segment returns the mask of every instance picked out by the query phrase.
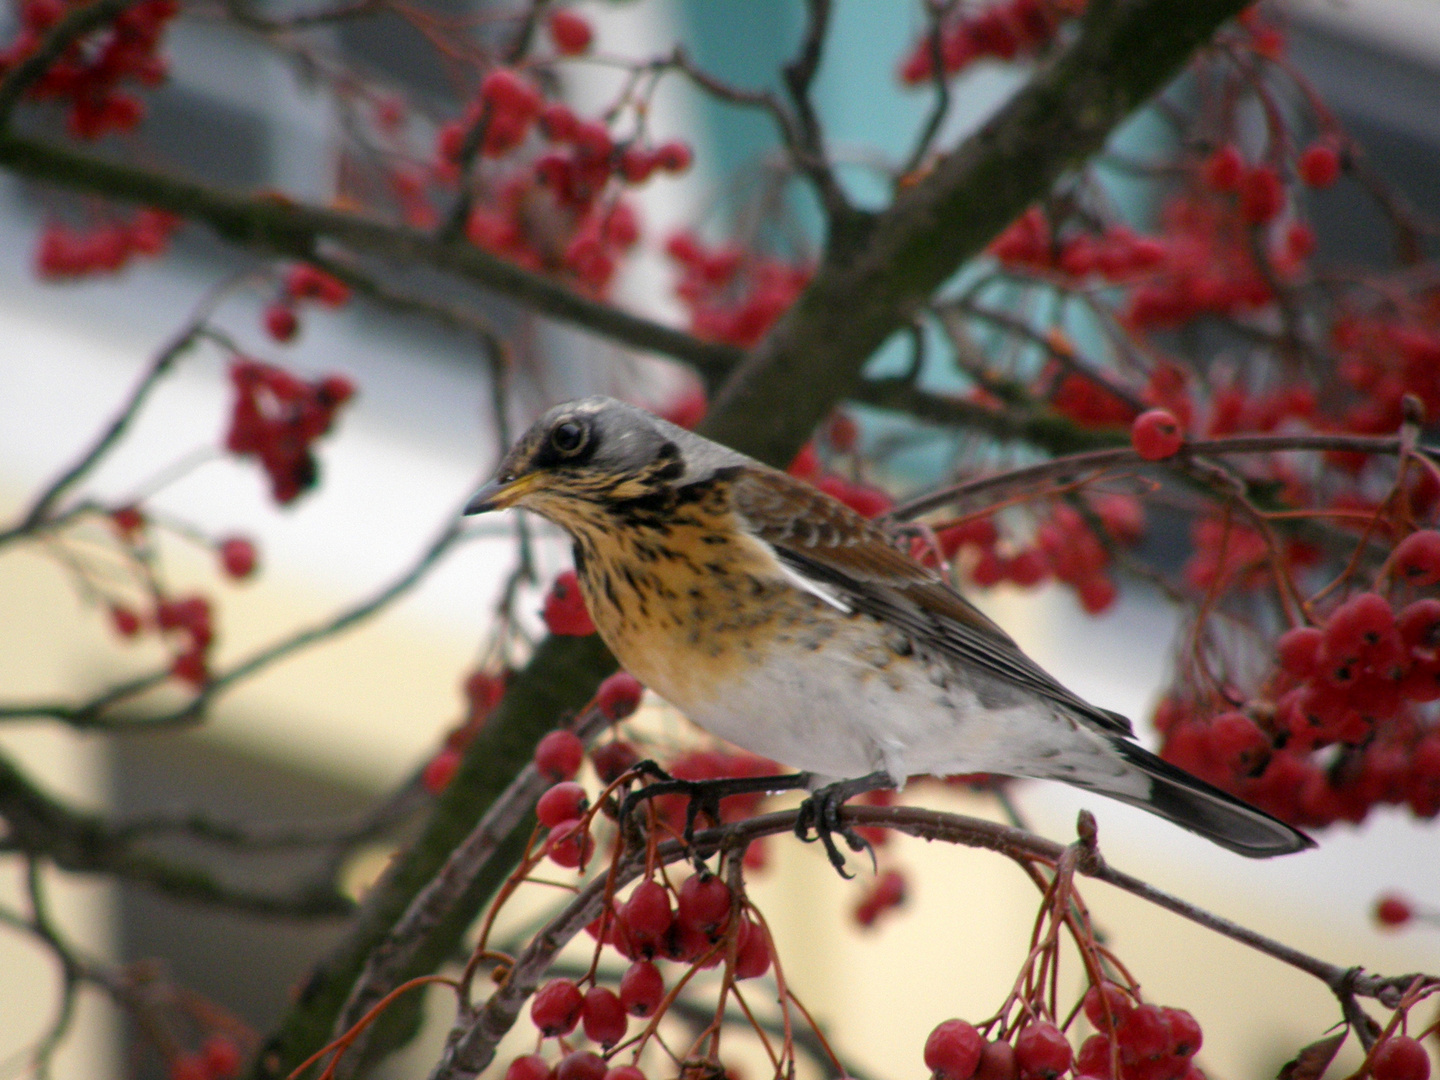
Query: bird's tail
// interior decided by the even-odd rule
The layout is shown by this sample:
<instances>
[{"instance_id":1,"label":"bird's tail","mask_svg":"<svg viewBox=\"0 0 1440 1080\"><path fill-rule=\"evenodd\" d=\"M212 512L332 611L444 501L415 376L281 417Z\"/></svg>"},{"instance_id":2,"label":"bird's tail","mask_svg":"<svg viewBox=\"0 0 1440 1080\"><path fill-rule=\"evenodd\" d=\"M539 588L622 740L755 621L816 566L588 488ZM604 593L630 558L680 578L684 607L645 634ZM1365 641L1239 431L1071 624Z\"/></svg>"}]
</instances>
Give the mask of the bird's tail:
<instances>
[{"instance_id":1,"label":"bird's tail","mask_svg":"<svg viewBox=\"0 0 1440 1080\"><path fill-rule=\"evenodd\" d=\"M1117 753L1129 764L1150 779L1150 789L1147 795L1098 787L1094 790L1149 811L1241 855L1253 858L1265 858L1292 853L1315 846L1314 841L1302 832L1170 764L1128 739L1118 736L1106 736Z\"/></svg>"}]
</instances>

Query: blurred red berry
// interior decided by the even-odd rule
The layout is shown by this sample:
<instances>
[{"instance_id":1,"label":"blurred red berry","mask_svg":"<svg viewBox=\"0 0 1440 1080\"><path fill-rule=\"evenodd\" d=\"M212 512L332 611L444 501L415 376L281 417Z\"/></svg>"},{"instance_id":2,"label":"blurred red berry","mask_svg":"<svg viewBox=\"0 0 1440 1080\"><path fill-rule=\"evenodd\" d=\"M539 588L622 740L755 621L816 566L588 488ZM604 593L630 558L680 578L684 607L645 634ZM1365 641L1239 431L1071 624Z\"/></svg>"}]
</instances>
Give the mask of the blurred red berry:
<instances>
[{"instance_id":1,"label":"blurred red berry","mask_svg":"<svg viewBox=\"0 0 1440 1080\"><path fill-rule=\"evenodd\" d=\"M1008 1042L998 1039L987 1042L982 1051L980 1062L974 1075L974 1080L1022 1080L1017 1063L1015 1048Z\"/></svg>"},{"instance_id":2,"label":"blurred red berry","mask_svg":"<svg viewBox=\"0 0 1440 1080\"><path fill-rule=\"evenodd\" d=\"M1143 459L1151 461L1163 460L1176 454L1183 444L1183 434L1174 415L1166 409L1153 409L1141 414L1134 422L1131 429L1132 446Z\"/></svg>"},{"instance_id":3,"label":"blurred red berry","mask_svg":"<svg viewBox=\"0 0 1440 1080\"><path fill-rule=\"evenodd\" d=\"M1374 918L1381 926L1391 928L1402 926L1409 922L1414 914L1413 907L1409 900L1397 894L1386 894L1377 900L1374 907Z\"/></svg>"},{"instance_id":4,"label":"blurred red berry","mask_svg":"<svg viewBox=\"0 0 1440 1080\"><path fill-rule=\"evenodd\" d=\"M534 756L535 765L541 774L555 781L573 780L583 760L585 751L583 742L573 732L563 729L547 733L537 744Z\"/></svg>"},{"instance_id":5,"label":"blurred red berry","mask_svg":"<svg viewBox=\"0 0 1440 1080\"><path fill-rule=\"evenodd\" d=\"M693 152L687 143L677 140L673 140L661 144L654 149L653 156L657 169L674 174L684 172L691 166L693 159Z\"/></svg>"},{"instance_id":6,"label":"blurred red berry","mask_svg":"<svg viewBox=\"0 0 1440 1080\"><path fill-rule=\"evenodd\" d=\"M201 1055L211 1080L227 1080L238 1073L241 1063L241 1054L234 1041L228 1036L217 1034L209 1037L202 1046Z\"/></svg>"},{"instance_id":7,"label":"blurred red berry","mask_svg":"<svg viewBox=\"0 0 1440 1080\"><path fill-rule=\"evenodd\" d=\"M1299 157L1298 170L1303 182L1313 188L1322 189L1331 186L1338 179L1341 165L1340 155L1333 143L1323 140L1308 146Z\"/></svg>"},{"instance_id":8,"label":"blurred red berry","mask_svg":"<svg viewBox=\"0 0 1440 1080\"><path fill-rule=\"evenodd\" d=\"M135 637L141 629L141 620L135 612L123 606L114 605L109 608L112 625L120 636L127 638Z\"/></svg>"},{"instance_id":9,"label":"blurred red berry","mask_svg":"<svg viewBox=\"0 0 1440 1080\"><path fill-rule=\"evenodd\" d=\"M236 579L242 579L249 576L255 571L257 564L257 553L253 542L243 537L232 537L222 541L219 547L219 551L222 567L227 575Z\"/></svg>"},{"instance_id":10,"label":"blurred red berry","mask_svg":"<svg viewBox=\"0 0 1440 1080\"><path fill-rule=\"evenodd\" d=\"M293 306L288 303L278 301L267 306L264 315L264 325L267 333L275 340L283 343L291 341L297 334L299 327L298 317Z\"/></svg>"},{"instance_id":11,"label":"blurred red berry","mask_svg":"<svg viewBox=\"0 0 1440 1080\"><path fill-rule=\"evenodd\" d=\"M139 508L133 505L127 505L116 509L110 514L111 522L124 539L133 541L143 529L146 523L145 516Z\"/></svg>"},{"instance_id":12,"label":"blurred red berry","mask_svg":"<svg viewBox=\"0 0 1440 1080\"><path fill-rule=\"evenodd\" d=\"M640 760L640 756L632 745L619 739L593 746L590 752L590 759L601 781L607 785L613 782Z\"/></svg>"},{"instance_id":13,"label":"blurred red berry","mask_svg":"<svg viewBox=\"0 0 1440 1080\"><path fill-rule=\"evenodd\" d=\"M563 572L556 577L546 598L542 612L542 616L550 632L557 635L572 636L586 636L595 633L595 627L582 596L575 571L569 570Z\"/></svg>"},{"instance_id":14,"label":"blurred red berry","mask_svg":"<svg viewBox=\"0 0 1440 1080\"><path fill-rule=\"evenodd\" d=\"M1392 570L1400 579L1413 586L1426 587L1440 583L1440 530L1420 530L1409 535L1398 545L1391 559Z\"/></svg>"},{"instance_id":15,"label":"blurred red berry","mask_svg":"<svg viewBox=\"0 0 1440 1080\"><path fill-rule=\"evenodd\" d=\"M1263 225L1273 220L1284 206L1285 198L1284 186L1277 172L1271 166L1257 166L1246 174L1241 183L1240 196L1240 211L1246 222L1252 225Z\"/></svg>"},{"instance_id":16,"label":"blurred red berry","mask_svg":"<svg viewBox=\"0 0 1440 1080\"><path fill-rule=\"evenodd\" d=\"M458 771L463 759L463 753L457 748L445 747L429 760L422 771L421 778L422 785L430 794L438 795L446 789Z\"/></svg>"},{"instance_id":17,"label":"blurred red berry","mask_svg":"<svg viewBox=\"0 0 1440 1080\"><path fill-rule=\"evenodd\" d=\"M548 19L547 28L558 52L563 55L578 55L588 50L593 40L593 32L589 22L574 12L561 8L551 13Z\"/></svg>"},{"instance_id":18,"label":"blurred red berry","mask_svg":"<svg viewBox=\"0 0 1440 1080\"><path fill-rule=\"evenodd\" d=\"M1234 144L1225 144L1216 150L1205 162L1202 168L1202 176L1207 186L1218 192L1234 192L1238 190L1246 170L1246 164L1240 151Z\"/></svg>"}]
</instances>

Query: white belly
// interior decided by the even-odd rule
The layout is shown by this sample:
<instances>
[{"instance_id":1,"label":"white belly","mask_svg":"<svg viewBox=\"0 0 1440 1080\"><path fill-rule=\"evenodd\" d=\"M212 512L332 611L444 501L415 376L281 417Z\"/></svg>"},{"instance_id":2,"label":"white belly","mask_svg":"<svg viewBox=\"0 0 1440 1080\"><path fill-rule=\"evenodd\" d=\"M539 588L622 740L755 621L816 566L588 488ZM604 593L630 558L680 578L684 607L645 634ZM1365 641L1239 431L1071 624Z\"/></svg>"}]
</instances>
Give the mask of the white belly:
<instances>
[{"instance_id":1,"label":"white belly","mask_svg":"<svg viewBox=\"0 0 1440 1080\"><path fill-rule=\"evenodd\" d=\"M835 779L849 779L884 770L899 787L910 776L987 772L1068 779L1079 774L1114 774L1119 763L1102 740L1037 696L987 690L985 704L969 684L946 666L942 678L916 658L897 658L880 670L839 636L817 651L798 655L793 663L759 665L728 681L723 694L704 701L675 702L694 722L734 744L790 767Z\"/></svg>"}]
</instances>

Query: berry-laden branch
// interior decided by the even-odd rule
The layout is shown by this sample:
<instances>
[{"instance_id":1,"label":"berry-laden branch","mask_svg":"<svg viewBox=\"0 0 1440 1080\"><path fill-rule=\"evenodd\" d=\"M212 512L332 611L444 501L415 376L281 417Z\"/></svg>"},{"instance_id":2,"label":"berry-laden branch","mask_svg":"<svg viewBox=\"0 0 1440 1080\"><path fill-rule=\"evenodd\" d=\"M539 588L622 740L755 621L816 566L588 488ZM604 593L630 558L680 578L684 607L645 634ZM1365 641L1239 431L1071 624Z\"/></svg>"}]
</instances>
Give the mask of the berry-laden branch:
<instances>
[{"instance_id":1,"label":"berry-laden branch","mask_svg":"<svg viewBox=\"0 0 1440 1080\"><path fill-rule=\"evenodd\" d=\"M0 131L8 128L14 111L23 96L72 45L85 35L110 23L142 0L96 0L89 4L74 8L50 28L33 52L9 69L0 80Z\"/></svg>"},{"instance_id":2,"label":"berry-laden branch","mask_svg":"<svg viewBox=\"0 0 1440 1080\"><path fill-rule=\"evenodd\" d=\"M1082 813L1082 840L1068 848L1009 826L953 814L910 807L846 806L841 817L852 826L900 831L912 836L994 851L1030 868L1045 867L1057 872L1052 884L1038 878L1053 918L1065 921L1084 949L1098 949L1086 922L1073 922L1078 898L1067 876L1073 873L1103 881L1322 980L1335 993L1348 1021L1357 1022L1355 1000L1366 997L1393 1009L1410 1008L1417 999L1440 989L1440 977L1430 975L1372 976L1356 968L1342 968L1289 947L1200 908L1109 866L1098 854L1092 820ZM630 883L666 865L719 852L733 864L750 843L763 837L794 831L796 811L764 814L696 833L690 845L678 839L618 849L608 870L597 875L510 960L506 957L500 985L482 1005L463 1008L441 1059L430 1080L456 1080L477 1075L492 1063L498 1042L510 1031L565 945L587 926L598 925L605 934L605 911L618 908L633 948L643 950L634 936L650 920L638 907L651 904L649 890L657 892L656 903L669 903L654 882L639 884L631 899L619 906L618 893ZM531 1012L545 1035L562 1034L573 1027L580 1011L580 996L573 984L550 984ZM700 873L679 893L683 915L687 902L691 919L709 903L713 879ZM1096 953L1087 965L1092 983L1102 985L1105 964L1114 963ZM1036 976L1021 976L1033 993L1047 993L1043 963ZM1056 924L1032 957L1033 964L1054 946ZM727 911L733 910L736 893L727 888L720 899ZM705 964L718 946L689 953ZM575 1011L548 1029L552 1012ZM717 909L710 924L716 931L727 922ZM565 994L574 994L574 1006L558 1004ZM732 933L731 948L745 946ZM727 971L738 963L732 952ZM1360 1037L1370 1043L1363 1024ZM970 1072L943 1073L969 1077ZM996 1018L1004 1020L1009 1005Z\"/></svg>"}]
</instances>

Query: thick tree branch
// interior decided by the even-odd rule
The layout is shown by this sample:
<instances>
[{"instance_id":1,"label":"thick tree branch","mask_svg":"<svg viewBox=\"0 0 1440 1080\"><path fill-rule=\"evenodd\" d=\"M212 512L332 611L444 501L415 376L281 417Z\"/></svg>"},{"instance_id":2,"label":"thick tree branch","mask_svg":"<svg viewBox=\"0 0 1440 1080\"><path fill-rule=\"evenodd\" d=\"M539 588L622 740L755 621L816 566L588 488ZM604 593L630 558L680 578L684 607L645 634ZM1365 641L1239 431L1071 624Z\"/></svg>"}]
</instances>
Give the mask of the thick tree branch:
<instances>
[{"instance_id":1,"label":"thick tree branch","mask_svg":"<svg viewBox=\"0 0 1440 1080\"><path fill-rule=\"evenodd\" d=\"M693 336L583 296L553 280L520 267L463 242L447 243L416 229L386 223L357 214L294 203L284 197L267 194L246 195L187 180L159 171L113 161L59 144L26 136L0 133L0 166L23 177L161 208L205 223L233 244L258 252L307 259L327 240L358 254L390 260L398 264L428 266L508 297L537 312L635 348L657 352L691 364L707 379L717 379L733 369L740 354L732 347L699 340Z\"/></svg>"},{"instance_id":2,"label":"thick tree branch","mask_svg":"<svg viewBox=\"0 0 1440 1080\"><path fill-rule=\"evenodd\" d=\"M938 162L924 178L900 192L892 205L842 243L832 244L809 288L727 383L702 428L704 433L773 464L787 463L837 399L854 392L864 364L890 335L905 328L916 309L1006 224L1049 190L1061 174L1101 148L1113 128L1168 81L1196 48L1245 5L1241 0L1201 0L1178 7L1167 0L1119 0L1091 6L1075 41L1052 60L984 126Z\"/></svg>"}]
</instances>

